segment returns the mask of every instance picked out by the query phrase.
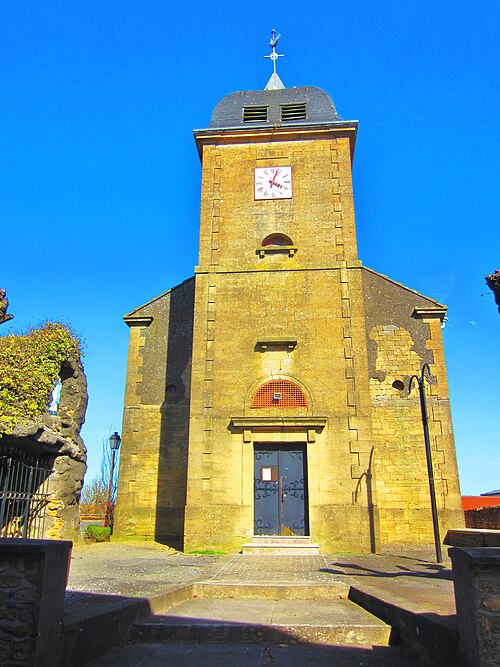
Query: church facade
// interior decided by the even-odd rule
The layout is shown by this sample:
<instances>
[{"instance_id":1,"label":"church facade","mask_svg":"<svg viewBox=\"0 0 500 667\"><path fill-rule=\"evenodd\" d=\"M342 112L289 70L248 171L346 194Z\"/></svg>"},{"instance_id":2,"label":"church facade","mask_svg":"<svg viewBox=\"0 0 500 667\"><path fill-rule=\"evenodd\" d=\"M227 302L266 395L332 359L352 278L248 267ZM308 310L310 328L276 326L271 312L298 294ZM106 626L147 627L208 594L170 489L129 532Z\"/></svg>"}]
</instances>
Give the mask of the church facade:
<instances>
[{"instance_id":1,"label":"church facade","mask_svg":"<svg viewBox=\"0 0 500 667\"><path fill-rule=\"evenodd\" d=\"M194 132L202 166L199 262L193 277L126 315L130 336L119 481L114 533L117 538L154 539L187 550L238 551L256 535L270 538L306 536L326 551L377 551L391 544L430 544L433 540L429 488L418 391L408 392L408 379L428 363L432 374L427 389L432 454L441 534L463 522L441 329L446 307L366 267L358 258L351 169L358 123L341 120L329 95L316 87L287 88L238 92L224 97L214 109L209 127ZM404 391L392 386L396 380L404 381Z\"/></svg>"}]
</instances>

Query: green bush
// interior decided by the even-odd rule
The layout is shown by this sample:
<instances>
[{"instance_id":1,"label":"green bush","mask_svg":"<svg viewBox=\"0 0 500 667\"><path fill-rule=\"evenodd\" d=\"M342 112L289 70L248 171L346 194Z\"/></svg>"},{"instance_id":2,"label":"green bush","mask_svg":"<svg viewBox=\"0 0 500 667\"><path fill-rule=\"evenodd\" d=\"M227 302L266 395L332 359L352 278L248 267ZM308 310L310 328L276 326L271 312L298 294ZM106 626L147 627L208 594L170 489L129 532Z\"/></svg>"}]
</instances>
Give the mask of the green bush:
<instances>
[{"instance_id":1,"label":"green bush","mask_svg":"<svg viewBox=\"0 0 500 667\"><path fill-rule=\"evenodd\" d=\"M9 433L17 422L28 419L35 419L47 410L54 383L60 373L62 363L70 357L80 358L81 345L76 335L65 324L46 322L42 327L30 329L27 334L0 336L0 437L3 431Z\"/></svg>"},{"instance_id":2,"label":"green bush","mask_svg":"<svg viewBox=\"0 0 500 667\"><path fill-rule=\"evenodd\" d=\"M97 525L92 524L87 526L84 533L84 538L89 541L94 542L108 542L110 539L111 531L111 527L105 527Z\"/></svg>"}]
</instances>

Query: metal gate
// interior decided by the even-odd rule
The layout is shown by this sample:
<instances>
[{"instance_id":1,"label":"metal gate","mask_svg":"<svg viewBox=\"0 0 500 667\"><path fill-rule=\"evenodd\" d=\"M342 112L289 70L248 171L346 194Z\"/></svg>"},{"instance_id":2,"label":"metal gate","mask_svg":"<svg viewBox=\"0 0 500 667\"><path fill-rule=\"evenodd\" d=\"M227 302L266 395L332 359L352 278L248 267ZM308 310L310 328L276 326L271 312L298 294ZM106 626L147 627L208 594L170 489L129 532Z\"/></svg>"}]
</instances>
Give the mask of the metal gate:
<instances>
[{"instance_id":1,"label":"metal gate","mask_svg":"<svg viewBox=\"0 0 500 667\"><path fill-rule=\"evenodd\" d=\"M17 448L1 448L0 453L0 537L21 538L43 538L45 531L46 508L49 501L49 477L53 468L54 457L45 455L31 456L18 451Z\"/></svg>"}]
</instances>

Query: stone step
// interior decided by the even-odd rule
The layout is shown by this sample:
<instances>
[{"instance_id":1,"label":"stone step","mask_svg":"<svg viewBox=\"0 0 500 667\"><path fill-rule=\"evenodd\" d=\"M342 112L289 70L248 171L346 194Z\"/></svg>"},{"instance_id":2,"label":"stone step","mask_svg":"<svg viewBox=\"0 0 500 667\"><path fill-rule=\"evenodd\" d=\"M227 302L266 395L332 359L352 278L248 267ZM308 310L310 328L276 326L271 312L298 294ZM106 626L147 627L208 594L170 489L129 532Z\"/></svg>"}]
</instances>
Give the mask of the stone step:
<instances>
[{"instance_id":1,"label":"stone step","mask_svg":"<svg viewBox=\"0 0 500 667\"><path fill-rule=\"evenodd\" d=\"M285 544L298 544L302 545L311 543L311 536L280 536L258 535L252 537L251 544L271 544L277 542Z\"/></svg>"},{"instance_id":2,"label":"stone step","mask_svg":"<svg viewBox=\"0 0 500 667\"><path fill-rule=\"evenodd\" d=\"M197 582L194 587L194 593L196 597L224 598L281 600L313 600L341 598L347 599L349 592L349 585L344 581L337 580L327 584L313 584L309 583L301 584L235 583L228 582L224 583L208 581L204 582Z\"/></svg>"},{"instance_id":3,"label":"stone step","mask_svg":"<svg viewBox=\"0 0 500 667\"><path fill-rule=\"evenodd\" d=\"M422 663L407 654L401 646L374 646L330 645L311 643L281 643L277 644L209 643L164 642L129 644L113 651L86 665L86 667L129 667L141 665L148 665L152 667L172 665L179 667L233 667L237 665L244 667L268 665L272 667L361 667L422 667Z\"/></svg>"},{"instance_id":4,"label":"stone step","mask_svg":"<svg viewBox=\"0 0 500 667\"><path fill-rule=\"evenodd\" d=\"M192 598L176 604L161 614L157 614L135 624L133 640L144 642L161 642L182 641L204 643L258 643L263 642L288 643L298 641L326 644L351 645L388 645L392 628L349 600L337 598L326 600L308 600L306 604L298 600L294 603L287 600Z\"/></svg>"},{"instance_id":5,"label":"stone step","mask_svg":"<svg viewBox=\"0 0 500 667\"><path fill-rule=\"evenodd\" d=\"M241 553L248 555L319 555L319 545L312 543L310 536L253 536L252 541L243 545Z\"/></svg>"}]
</instances>

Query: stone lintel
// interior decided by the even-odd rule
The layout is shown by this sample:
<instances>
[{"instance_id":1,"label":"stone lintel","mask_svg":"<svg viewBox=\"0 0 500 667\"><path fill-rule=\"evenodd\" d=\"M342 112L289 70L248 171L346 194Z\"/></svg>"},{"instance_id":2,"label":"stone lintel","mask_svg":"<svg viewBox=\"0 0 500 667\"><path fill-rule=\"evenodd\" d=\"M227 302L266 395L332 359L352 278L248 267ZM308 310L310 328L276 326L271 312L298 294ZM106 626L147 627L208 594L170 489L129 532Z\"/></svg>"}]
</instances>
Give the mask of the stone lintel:
<instances>
[{"instance_id":1,"label":"stone lintel","mask_svg":"<svg viewBox=\"0 0 500 667\"><path fill-rule=\"evenodd\" d=\"M289 257L293 257L297 251L297 246L291 245L284 245L282 246L259 246L256 251L260 257L264 257L266 254L279 253L288 253Z\"/></svg>"},{"instance_id":2,"label":"stone lintel","mask_svg":"<svg viewBox=\"0 0 500 667\"><path fill-rule=\"evenodd\" d=\"M243 431L243 442L252 442L252 432L300 431L305 432L307 437L307 442L316 442L316 433L323 431L327 421L327 417L273 417L266 416L262 417L233 417L230 422L233 427Z\"/></svg>"},{"instance_id":3,"label":"stone lintel","mask_svg":"<svg viewBox=\"0 0 500 667\"><path fill-rule=\"evenodd\" d=\"M263 351L267 350L269 346L270 347L278 346L281 347L285 346L287 349L292 350L296 347L297 343L297 338L286 337L267 337L263 339L257 341L255 346L256 350Z\"/></svg>"}]
</instances>

